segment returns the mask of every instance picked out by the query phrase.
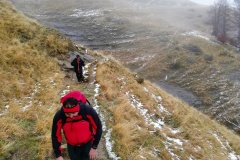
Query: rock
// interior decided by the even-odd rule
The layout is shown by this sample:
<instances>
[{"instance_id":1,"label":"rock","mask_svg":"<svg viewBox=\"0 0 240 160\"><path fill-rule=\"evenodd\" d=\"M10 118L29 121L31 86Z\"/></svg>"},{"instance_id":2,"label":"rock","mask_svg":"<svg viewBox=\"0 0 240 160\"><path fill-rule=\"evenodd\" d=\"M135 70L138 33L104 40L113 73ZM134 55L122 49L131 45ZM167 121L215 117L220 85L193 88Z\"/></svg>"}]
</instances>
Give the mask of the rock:
<instances>
[{"instance_id":1,"label":"rock","mask_svg":"<svg viewBox=\"0 0 240 160\"><path fill-rule=\"evenodd\" d=\"M140 77L137 75L136 74L135 79L139 84L142 84L144 82L144 78Z\"/></svg>"}]
</instances>

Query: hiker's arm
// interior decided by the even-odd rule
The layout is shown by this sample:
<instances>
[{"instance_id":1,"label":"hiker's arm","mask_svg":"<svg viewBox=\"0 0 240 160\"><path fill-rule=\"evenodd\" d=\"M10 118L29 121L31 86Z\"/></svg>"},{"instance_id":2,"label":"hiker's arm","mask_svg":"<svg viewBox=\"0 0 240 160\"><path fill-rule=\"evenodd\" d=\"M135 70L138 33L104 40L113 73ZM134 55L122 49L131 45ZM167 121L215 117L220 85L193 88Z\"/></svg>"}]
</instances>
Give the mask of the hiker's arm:
<instances>
[{"instance_id":1,"label":"hiker's arm","mask_svg":"<svg viewBox=\"0 0 240 160\"><path fill-rule=\"evenodd\" d=\"M95 160L96 159L98 154L97 149L94 149L92 147L89 153L89 156L90 160Z\"/></svg>"},{"instance_id":2,"label":"hiker's arm","mask_svg":"<svg viewBox=\"0 0 240 160\"><path fill-rule=\"evenodd\" d=\"M58 117L60 117L60 112L58 111L55 115L53 119L52 130L52 136L51 134L52 141L52 145L56 158L58 158L61 156L62 150L61 145L62 137L61 132L62 124L62 120Z\"/></svg>"},{"instance_id":3,"label":"hiker's arm","mask_svg":"<svg viewBox=\"0 0 240 160\"><path fill-rule=\"evenodd\" d=\"M71 63L72 66L74 66L76 62L76 57Z\"/></svg>"},{"instance_id":4,"label":"hiker's arm","mask_svg":"<svg viewBox=\"0 0 240 160\"><path fill-rule=\"evenodd\" d=\"M90 112L91 112L91 116L93 121L90 120L93 128L94 136L94 140L92 146L92 148L97 149L97 147L101 138L102 132L102 124L100 119L98 115L95 110L91 107Z\"/></svg>"}]
</instances>

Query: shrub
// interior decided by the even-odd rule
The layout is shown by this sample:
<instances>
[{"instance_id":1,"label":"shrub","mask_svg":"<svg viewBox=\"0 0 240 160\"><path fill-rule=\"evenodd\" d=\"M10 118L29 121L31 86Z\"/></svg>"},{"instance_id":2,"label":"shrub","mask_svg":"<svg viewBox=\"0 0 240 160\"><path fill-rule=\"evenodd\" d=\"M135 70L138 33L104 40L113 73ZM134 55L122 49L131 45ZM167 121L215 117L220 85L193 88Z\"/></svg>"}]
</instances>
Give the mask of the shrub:
<instances>
[{"instance_id":1,"label":"shrub","mask_svg":"<svg viewBox=\"0 0 240 160\"><path fill-rule=\"evenodd\" d=\"M191 52L195 53L195 55L201 55L203 53L201 49L199 47L192 44L187 44L189 45L184 45L186 46L182 47L190 51Z\"/></svg>"},{"instance_id":2,"label":"shrub","mask_svg":"<svg viewBox=\"0 0 240 160\"><path fill-rule=\"evenodd\" d=\"M175 59L176 60L173 60L170 64L170 68L173 69L178 69L182 66L181 65L180 61Z\"/></svg>"},{"instance_id":3,"label":"shrub","mask_svg":"<svg viewBox=\"0 0 240 160\"><path fill-rule=\"evenodd\" d=\"M211 55L204 55L205 62L206 61L212 61L213 60L213 56Z\"/></svg>"},{"instance_id":4,"label":"shrub","mask_svg":"<svg viewBox=\"0 0 240 160\"><path fill-rule=\"evenodd\" d=\"M140 84L144 82L144 78L140 77L136 77L136 81Z\"/></svg>"},{"instance_id":5,"label":"shrub","mask_svg":"<svg viewBox=\"0 0 240 160\"><path fill-rule=\"evenodd\" d=\"M196 57L191 56L193 57L188 57L186 58L186 62L191 64L195 62L196 62Z\"/></svg>"}]
</instances>

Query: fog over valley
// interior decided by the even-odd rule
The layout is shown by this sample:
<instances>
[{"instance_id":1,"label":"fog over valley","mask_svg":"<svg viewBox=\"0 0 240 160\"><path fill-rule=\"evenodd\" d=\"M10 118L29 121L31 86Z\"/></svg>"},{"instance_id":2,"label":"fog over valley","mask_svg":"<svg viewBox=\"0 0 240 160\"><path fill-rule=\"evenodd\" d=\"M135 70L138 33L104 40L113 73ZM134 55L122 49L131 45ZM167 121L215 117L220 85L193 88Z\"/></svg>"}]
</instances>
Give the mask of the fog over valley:
<instances>
[{"instance_id":1,"label":"fog over valley","mask_svg":"<svg viewBox=\"0 0 240 160\"><path fill-rule=\"evenodd\" d=\"M212 5L217 1L215 0L189 0L191 1L199 4L206 5ZM233 4L234 2L234 0L228 0L229 5L230 4Z\"/></svg>"}]
</instances>

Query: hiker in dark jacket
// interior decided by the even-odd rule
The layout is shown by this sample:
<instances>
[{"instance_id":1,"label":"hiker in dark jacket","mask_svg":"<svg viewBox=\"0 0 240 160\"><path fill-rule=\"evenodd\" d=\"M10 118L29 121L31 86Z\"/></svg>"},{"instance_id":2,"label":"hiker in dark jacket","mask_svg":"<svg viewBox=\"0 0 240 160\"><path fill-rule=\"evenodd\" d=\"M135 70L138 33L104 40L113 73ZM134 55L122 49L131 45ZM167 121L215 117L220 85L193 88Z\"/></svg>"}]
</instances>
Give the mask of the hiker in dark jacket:
<instances>
[{"instance_id":1,"label":"hiker in dark jacket","mask_svg":"<svg viewBox=\"0 0 240 160\"><path fill-rule=\"evenodd\" d=\"M85 64L84 62L80 57L80 55L77 55L75 59L71 62L71 64L74 68L75 74L76 72L76 76L78 80L79 83L82 79L83 81L83 71L82 67L86 65Z\"/></svg>"},{"instance_id":2,"label":"hiker in dark jacket","mask_svg":"<svg viewBox=\"0 0 240 160\"><path fill-rule=\"evenodd\" d=\"M69 156L71 160L93 160L97 158L97 149L102 133L102 125L98 115L94 109L90 106L77 100L77 96L73 95L78 92L71 92L74 93L70 95L66 95L60 100L63 104L62 109L58 110L53 119L52 130L52 144L54 152L56 156L56 160L64 160L62 156L62 150L61 146L62 136L61 131L63 130L64 135L67 142L67 147Z\"/></svg>"}]
</instances>

